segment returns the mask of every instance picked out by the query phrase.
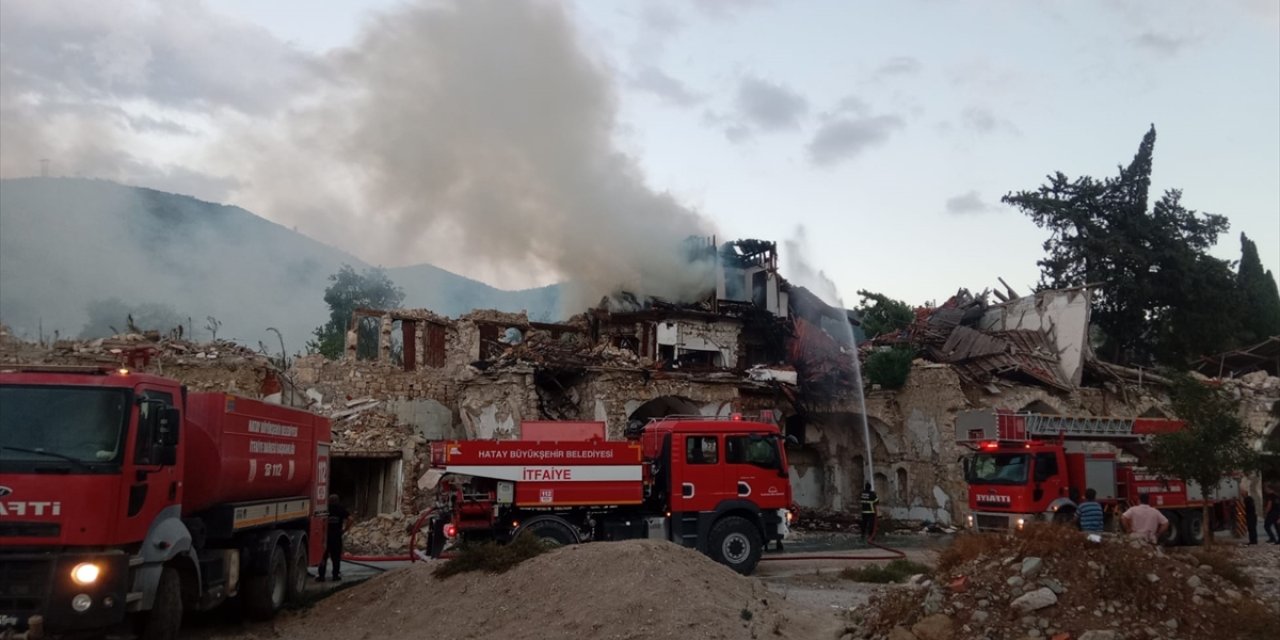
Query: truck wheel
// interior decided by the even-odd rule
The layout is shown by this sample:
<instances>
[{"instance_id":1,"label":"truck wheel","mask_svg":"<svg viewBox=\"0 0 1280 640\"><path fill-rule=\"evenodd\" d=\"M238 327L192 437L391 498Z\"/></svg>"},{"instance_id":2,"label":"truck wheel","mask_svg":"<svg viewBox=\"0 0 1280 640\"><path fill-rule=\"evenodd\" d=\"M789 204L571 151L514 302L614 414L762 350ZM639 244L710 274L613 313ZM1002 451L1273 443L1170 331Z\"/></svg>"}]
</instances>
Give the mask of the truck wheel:
<instances>
[{"instance_id":1,"label":"truck wheel","mask_svg":"<svg viewBox=\"0 0 1280 640\"><path fill-rule=\"evenodd\" d=\"M712 559L725 565L742 575L749 575L755 568L763 551L760 532L757 527L747 520L736 516L729 516L715 523L710 532L709 554Z\"/></svg>"},{"instance_id":2,"label":"truck wheel","mask_svg":"<svg viewBox=\"0 0 1280 640\"><path fill-rule=\"evenodd\" d=\"M1075 520L1076 510L1071 507L1064 507L1055 512L1052 517L1052 523L1060 525L1069 525L1073 524Z\"/></svg>"},{"instance_id":3,"label":"truck wheel","mask_svg":"<svg viewBox=\"0 0 1280 640\"><path fill-rule=\"evenodd\" d=\"M292 551L288 565L288 577L285 598L288 602L295 603L299 602L302 598L308 578L308 558L307 543L306 539L300 539Z\"/></svg>"},{"instance_id":4,"label":"truck wheel","mask_svg":"<svg viewBox=\"0 0 1280 640\"><path fill-rule=\"evenodd\" d=\"M139 634L140 640L177 640L183 614L183 606L181 594L181 581L178 571L171 567L165 567L162 571L152 609L142 614Z\"/></svg>"},{"instance_id":5,"label":"truck wheel","mask_svg":"<svg viewBox=\"0 0 1280 640\"><path fill-rule=\"evenodd\" d=\"M1181 537L1182 543L1187 545L1198 546L1204 544L1203 513L1198 509L1182 511L1180 515ZM1174 528L1172 520L1169 528Z\"/></svg>"},{"instance_id":6,"label":"truck wheel","mask_svg":"<svg viewBox=\"0 0 1280 640\"><path fill-rule=\"evenodd\" d=\"M1159 543L1164 546L1176 546L1182 543L1181 526L1181 519L1178 513L1174 511L1161 510L1161 513L1169 520L1169 525L1164 535L1160 537Z\"/></svg>"},{"instance_id":7,"label":"truck wheel","mask_svg":"<svg viewBox=\"0 0 1280 640\"><path fill-rule=\"evenodd\" d=\"M527 535L536 536L549 546L557 547L570 545L579 543L579 538L572 525L563 519L555 516L541 516L529 519L517 534L517 538Z\"/></svg>"},{"instance_id":8,"label":"truck wheel","mask_svg":"<svg viewBox=\"0 0 1280 640\"><path fill-rule=\"evenodd\" d=\"M250 576L245 582L244 599L247 614L252 618L258 620L265 620L274 616L283 605L288 587L288 578L287 563L283 549L277 545L272 549L267 574Z\"/></svg>"}]
</instances>

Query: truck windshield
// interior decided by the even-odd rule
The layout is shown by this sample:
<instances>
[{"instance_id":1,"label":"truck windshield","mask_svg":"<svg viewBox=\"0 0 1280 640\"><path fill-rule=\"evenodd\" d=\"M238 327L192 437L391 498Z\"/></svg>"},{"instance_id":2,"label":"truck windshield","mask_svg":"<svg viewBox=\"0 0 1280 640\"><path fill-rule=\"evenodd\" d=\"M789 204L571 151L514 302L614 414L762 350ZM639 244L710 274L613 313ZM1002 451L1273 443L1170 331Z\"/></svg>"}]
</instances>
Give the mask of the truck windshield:
<instances>
[{"instance_id":1,"label":"truck windshield","mask_svg":"<svg viewBox=\"0 0 1280 640\"><path fill-rule=\"evenodd\" d=\"M0 462L7 468L16 463L58 463L74 462L82 466L120 463L123 454L125 429L129 413L129 394L127 390L80 387L61 387L5 385L0 387Z\"/></svg>"},{"instance_id":2,"label":"truck windshield","mask_svg":"<svg viewBox=\"0 0 1280 640\"><path fill-rule=\"evenodd\" d=\"M969 483L986 484L1025 484L1028 476L1029 462L1029 455L1024 453L979 453L972 457L967 472L967 479Z\"/></svg>"}]
</instances>

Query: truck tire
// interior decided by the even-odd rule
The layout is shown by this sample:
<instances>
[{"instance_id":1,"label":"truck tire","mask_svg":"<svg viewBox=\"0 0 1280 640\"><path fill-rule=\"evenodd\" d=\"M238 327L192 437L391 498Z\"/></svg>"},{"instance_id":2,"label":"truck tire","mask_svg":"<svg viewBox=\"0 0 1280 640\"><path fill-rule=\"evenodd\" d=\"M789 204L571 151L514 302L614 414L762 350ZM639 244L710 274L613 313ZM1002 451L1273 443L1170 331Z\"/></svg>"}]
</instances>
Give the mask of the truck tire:
<instances>
[{"instance_id":1,"label":"truck tire","mask_svg":"<svg viewBox=\"0 0 1280 640\"><path fill-rule=\"evenodd\" d=\"M741 517L730 516L717 521L710 531L709 554L712 559L727 566L742 575L751 575L763 552L760 530L753 523Z\"/></svg>"},{"instance_id":2,"label":"truck tire","mask_svg":"<svg viewBox=\"0 0 1280 640\"><path fill-rule=\"evenodd\" d=\"M306 539L299 539L292 550L288 566L288 577L285 597L287 602L294 603L300 602L304 593L308 578L308 558L307 543Z\"/></svg>"},{"instance_id":3,"label":"truck tire","mask_svg":"<svg viewBox=\"0 0 1280 640\"><path fill-rule=\"evenodd\" d=\"M284 550L279 544L272 549L266 574L250 576L244 583L244 603L246 612L249 617L256 620L267 620L274 616L284 604L288 586L288 568Z\"/></svg>"},{"instance_id":4,"label":"truck tire","mask_svg":"<svg viewBox=\"0 0 1280 640\"><path fill-rule=\"evenodd\" d=\"M1182 530L1181 525L1181 519L1178 512L1169 510L1161 510L1161 513L1169 520L1169 526L1165 533L1158 541L1160 545L1170 547L1178 545L1182 543L1183 538L1181 534Z\"/></svg>"},{"instance_id":5,"label":"truck tire","mask_svg":"<svg viewBox=\"0 0 1280 640\"><path fill-rule=\"evenodd\" d=\"M572 545L580 542L578 535L573 526L563 519L556 516L538 516L527 521L519 530L517 537L528 535L536 536L549 546L555 547Z\"/></svg>"},{"instance_id":6,"label":"truck tire","mask_svg":"<svg viewBox=\"0 0 1280 640\"><path fill-rule=\"evenodd\" d=\"M139 629L139 640L177 640L183 614L183 607L181 589L181 579L177 570L171 567L165 567L162 571L152 609L141 615Z\"/></svg>"},{"instance_id":7,"label":"truck tire","mask_svg":"<svg viewBox=\"0 0 1280 640\"><path fill-rule=\"evenodd\" d=\"M1180 513L1181 538L1182 544L1194 546L1198 546L1204 544L1203 513L1198 509L1187 509ZM1171 521L1171 528L1174 526Z\"/></svg>"},{"instance_id":8,"label":"truck tire","mask_svg":"<svg viewBox=\"0 0 1280 640\"><path fill-rule=\"evenodd\" d=\"M1059 525L1071 525L1075 524L1076 508L1067 506L1060 509L1053 513L1051 520L1052 523Z\"/></svg>"}]
</instances>

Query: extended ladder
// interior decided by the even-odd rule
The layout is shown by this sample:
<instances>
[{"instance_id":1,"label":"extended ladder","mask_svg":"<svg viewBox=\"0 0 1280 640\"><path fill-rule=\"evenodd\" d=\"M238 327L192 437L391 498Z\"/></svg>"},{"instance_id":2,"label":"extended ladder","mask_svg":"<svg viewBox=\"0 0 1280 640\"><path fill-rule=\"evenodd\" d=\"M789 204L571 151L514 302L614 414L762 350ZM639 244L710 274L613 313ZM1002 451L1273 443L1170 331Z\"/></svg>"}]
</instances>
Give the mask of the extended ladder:
<instances>
[{"instance_id":1,"label":"extended ladder","mask_svg":"<svg viewBox=\"0 0 1280 640\"><path fill-rule=\"evenodd\" d=\"M1184 427L1183 421L1161 418L1133 418L1053 415L1047 414L996 412L988 410L962 412L957 415L956 426L957 440L963 443L1003 440L1010 441L1023 441L1035 439L1058 439L1077 441L1144 441L1155 435L1177 431Z\"/></svg>"}]
</instances>

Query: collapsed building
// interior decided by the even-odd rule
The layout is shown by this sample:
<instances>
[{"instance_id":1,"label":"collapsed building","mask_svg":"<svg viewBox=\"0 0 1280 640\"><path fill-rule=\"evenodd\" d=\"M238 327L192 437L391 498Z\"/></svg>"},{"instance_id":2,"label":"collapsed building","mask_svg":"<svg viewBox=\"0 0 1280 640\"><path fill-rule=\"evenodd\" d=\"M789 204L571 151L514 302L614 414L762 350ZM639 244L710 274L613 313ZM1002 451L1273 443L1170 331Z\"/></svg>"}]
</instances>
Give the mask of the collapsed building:
<instances>
[{"instance_id":1,"label":"collapsed building","mask_svg":"<svg viewBox=\"0 0 1280 640\"><path fill-rule=\"evenodd\" d=\"M619 292L560 323L534 322L526 314L480 310L452 319L424 309L356 309L352 315L343 356L335 361L316 355L274 358L230 345L200 345L140 335L90 343L64 341L39 349L0 339L0 362L128 362L206 388L220 388L315 410L333 419L332 487L364 523L352 535L355 549L403 549L405 521L426 507L426 445L435 439L518 438L522 422L537 420L601 421L615 438L650 419L674 415L725 416L735 413L777 422L786 432L796 505L820 510L853 511L864 477L875 482L886 515L896 520L954 523L964 518L967 500L954 428L957 412L978 408L1089 416L1166 416L1169 406L1159 375L1100 362L1089 348L1090 291L1085 287L1019 297L1011 291L959 292L940 305L919 309L910 327L868 342L855 340L857 316L780 277L775 243L744 239L718 245L711 241L691 245L702 264L711 264L704 295L682 303ZM1265 438L1280 438L1271 408L1280 396L1280 378L1255 370L1241 378L1224 381L1241 400L1246 423ZM862 390L858 359L894 345L908 345L918 355L902 388Z\"/></svg>"}]
</instances>

